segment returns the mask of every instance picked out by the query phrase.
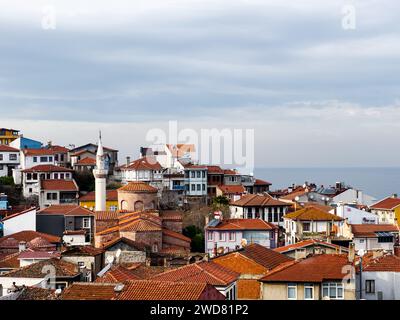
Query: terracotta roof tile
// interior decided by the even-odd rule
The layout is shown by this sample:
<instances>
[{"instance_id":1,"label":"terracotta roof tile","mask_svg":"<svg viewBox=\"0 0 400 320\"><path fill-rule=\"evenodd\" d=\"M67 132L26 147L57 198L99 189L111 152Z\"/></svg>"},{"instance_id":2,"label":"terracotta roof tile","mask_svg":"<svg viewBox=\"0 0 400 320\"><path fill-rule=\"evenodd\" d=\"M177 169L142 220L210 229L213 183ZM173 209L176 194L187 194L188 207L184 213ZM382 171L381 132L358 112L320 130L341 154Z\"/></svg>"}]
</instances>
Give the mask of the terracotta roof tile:
<instances>
[{"instance_id":1,"label":"terracotta roof tile","mask_svg":"<svg viewBox=\"0 0 400 320\"><path fill-rule=\"evenodd\" d=\"M400 258L394 255L389 254L391 255L386 255L373 259L368 262L367 266L363 267L363 272L400 272Z\"/></svg>"},{"instance_id":2,"label":"terracotta roof tile","mask_svg":"<svg viewBox=\"0 0 400 320\"><path fill-rule=\"evenodd\" d=\"M41 183L41 188L42 190L63 191L77 191L79 190L74 180L57 180L54 179L50 180L42 180Z\"/></svg>"},{"instance_id":3,"label":"terracotta roof tile","mask_svg":"<svg viewBox=\"0 0 400 320\"><path fill-rule=\"evenodd\" d=\"M272 183L270 183L270 182L259 179L255 179L254 185L256 186L265 185L272 185Z\"/></svg>"},{"instance_id":4,"label":"terracotta roof tile","mask_svg":"<svg viewBox=\"0 0 400 320\"><path fill-rule=\"evenodd\" d=\"M248 258L263 266L268 269L272 269L285 262L293 260L289 257L264 247L258 244L251 244L239 251L239 253Z\"/></svg>"},{"instance_id":5,"label":"terracotta roof tile","mask_svg":"<svg viewBox=\"0 0 400 320\"><path fill-rule=\"evenodd\" d=\"M112 300L119 294L114 290L117 284L113 283L110 284L106 283L85 283L79 282L81 283L74 283L63 291L61 298L63 300Z\"/></svg>"},{"instance_id":6,"label":"terracotta roof tile","mask_svg":"<svg viewBox=\"0 0 400 320\"><path fill-rule=\"evenodd\" d=\"M122 166L119 168L122 170L133 170L137 171L144 170L157 170L157 171L162 169L161 165L152 157L142 157L142 158L135 160L128 165Z\"/></svg>"},{"instance_id":7,"label":"terracotta roof tile","mask_svg":"<svg viewBox=\"0 0 400 320\"><path fill-rule=\"evenodd\" d=\"M0 152L19 152L19 149L14 148L7 145L0 144Z\"/></svg>"},{"instance_id":8,"label":"terracotta roof tile","mask_svg":"<svg viewBox=\"0 0 400 320\"><path fill-rule=\"evenodd\" d=\"M96 165L96 160L92 158L86 157L82 159L75 163L74 165L78 165L78 166L82 165L83 166L91 166Z\"/></svg>"},{"instance_id":9,"label":"terracotta roof tile","mask_svg":"<svg viewBox=\"0 0 400 320\"><path fill-rule=\"evenodd\" d=\"M50 215L55 215L74 216L91 216L95 214L91 211L78 205L53 205L46 208L42 209L37 212L37 214Z\"/></svg>"},{"instance_id":10,"label":"terracotta roof tile","mask_svg":"<svg viewBox=\"0 0 400 320\"><path fill-rule=\"evenodd\" d=\"M14 253L8 254L7 255L0 258L0 268L11 269L16 269L20 267L20 262L18 259L20 253L18 252Z\"/></svg>"},{"instance_id":11,"label":"terracotta roof tile","mask_svg":"<svg viewBox=\"0 0 400 320\"><path fill-rule=\"evenodd\" d=\"M237 280L239 276L239 274L231 270L224 267L213 262L202 262L190 264L170 271L168 271L152 277L153 280L165 281L184 282L198 282L202 283L205 282L214 286L226 286Z\"/></svg>"},{"instance_id":12,"label":"terracotta roof tile","mask_svg":"<svg viewBox=\"0 0 400 320\"><path fill-rule=\"evenodd\" d=\"M73 170L71 169L59 166L51 165L38 165L28 169L22 170L22 172L28 173L32 173L51 172L73 172Z\"/></svg>"},{"instance_id":13,"label":"terracotta roof tile","mask_svg":"<svg viewBox=\"0 0 400 320\"><path fill-rule=\"evenodd\" d=\"M251 194L247 194L243 196L238 200L232 203L233 206L249 207L258 206L262 207L277 206L288 206L288 204L284 202L275 199L268 195Z\"/></svg>"},{"instance_id":14,"label":"terracotta roof tile","mask_svg":"<svg viewBox=\"0 0 400 320\"><path fill-rule=\"evenodd\" d=\"M164 236L166 236L179 239L180 240L190 243L191 241L191 239L185 236L181 233L176 232L165 228L163 228L162 231Z\"/></svg>"},{"instance_id":15,"label":"terracotta roof tile","mask_svg":"<svg viewBox=\"0 0 400 320\"><path fill-rule=\"evenodd\" d=\"M131 270L128 269L118 265L119 266L114 266L101 277L99 277L94 281L97 283L119 283L124 282L130 280L139 280L140 278L134 274Z\"/></svg>"},{"instance_id":16,"label":"terracotta roof tile","mask_svg":"<svg viewBox=\"0 0 400 320\"><path fill-rule=\"evenodd\" d=\"M279 228L277 226L273 224L260 219L223 219L217 226L213 227L207 226L206 229L209 230L271 230Z\"/></svg>"},{"instance_id":17,"label":"terracotta roof tile","mask_svg":"<svg viewBox=\"0 0 400 320\"><path fill-rule=\"evenodd\" d=\"M9 215L2 219L2 221L7 221L5 220L11 219L15 217L19 216L32 211L36 209L35 207L32 207L30 208L20 212L14 213L10 215Z\"/></svg>"},{"instance_id":18,"label":"terracotta roof tile","mask_svg":"<svg viewBox=\"0 0 400 320\"><path fill-rule=\"evenodd\" d=\"M400 198L396 198L391 197L384 199L370 206L371 209L375 209L392 210L397 207L400 206Z\"/></svg>"},{"instance_id":19,"label":"terracotta roof tile","mask_svg":"<svg viewBox=\"0 0 400 320\"><path fill-rule=\"evenodd\" d=\"M115 299L120 300L155 300L153 301L162 300L197 300L202 299L204 292L208 290L214 291L216 301L217 300L225 300L224 296L211 286L204 283L176 282L157 281L149 280L137 280L133 281L126 282L126 287L120 295Z\"/></svg>"},{"instance_id":20,"label":"terracotta roof tile","mask_svg":"<svg viewBox=\"0 0 400 320\"><path fill-rule=\"evenodd\" d=\"M328 247L339 250L340 247L343 252L348 252L348 248L344 247L341 247L338 245L330 243L315 239L310 239L302 241L301 241L294 244L290 244L290 245L279 247L274 249L274 251L278 252L283 253L289 252L297 249L315 245Z\"/></svg>"},{"instance_id":21,"label":"terracotta roof tile","mask_svg":"<svg viewBox=\"0 0 400 320\"><path fill-rule=\"evenodd\" d=\"M388 224L351 224L351 230L355 237L377 237L376 233L379 232L393 232L398 233L400 229L396 226Z\"/></svg>"},{"instance_id":22,"label":"terracotta roof tile","mask_svg":"<svg viewBox=\"0 0 400 320\"><path fill-rule=\"evenodd\" d=\"M16 299L17 301L26 300L56 300L58 299L55 293L55 290L41 288L39 287L26 287L21 290L21 292Z\"/></svg>"},{"instance_id":23,"label":"terracotta roof tile","mask_svg":"<svg viewBox=\"0 0 400 320\"><path fill-rule=\"evenodd\" d=\"M45 239L49 242L55 244L57 244L61 242L61 238L53 235L43 233L30 230L25 230L27 231L22 231L0 238L0 248L4 241L11 238L16 240L18 242L23 241L28 242L38 237L44 238Z\"/></svg>"},{"instance_id":24,"label":"terracotta roof tile","mask_svg":"<svg viewBox=\"0 0 400 320\"><path fill-rule=\"evenodd\" d=\"M245 193L245 190L243 186L241 185L219 185L218 187L223 193L224 194L241 194Z\"/></svg>"},{"instance_id":25,"label":"terracotta roof tile","mask_svg":"<svg viewBox=\"0 0 400 320\"><path fill-rule=\"evenodd\" d=\"M336 215L327 212L318 208L314 207L310 206L312 207L307 207L287 214L283 217L287 219L305 221L339 221L343 220L342 218Z\"/></svg>"},{"instance_id":26,"label":"terracotta roof tile","mask_svg":"<svg viewBox=\"0 0 400 320\"><path fill-rule=\"evenodd\" d=\"M43 273L43 267L47 266L51 266L55 268L56 277L74 277L79 275L79 273L77 265L61 260L57 258L53 258L46 260L35 263L6 273L1 276L4 277L29 278L44 278L46 273Z\"/></svg>"},{"instance_id":27,"label":"terracotta roof tile","mask_svg":"<svg viewBox=\"0 0 400 320\"><path fill-rule=\"evenodd\" d=\"M280 266L272 271L260 280L263 282L321 282L327 280L342 280L346 274L343 272L345 266L350 265L347 255L321 254L302 260L287 263Z\"/></svg>"},{"instance_id":28,"label":"terracotta roof tile","mask_svg":"<svg viewBox=\"0 0 400 320\"><path fill-rule=\"evenodd\" d=\"M152 193L156 193L158 192L157 188L155 188L144 182L131 182L126 185L118 189L118 191L131 192L137 192Z\"/></svg>"}]
</instances>

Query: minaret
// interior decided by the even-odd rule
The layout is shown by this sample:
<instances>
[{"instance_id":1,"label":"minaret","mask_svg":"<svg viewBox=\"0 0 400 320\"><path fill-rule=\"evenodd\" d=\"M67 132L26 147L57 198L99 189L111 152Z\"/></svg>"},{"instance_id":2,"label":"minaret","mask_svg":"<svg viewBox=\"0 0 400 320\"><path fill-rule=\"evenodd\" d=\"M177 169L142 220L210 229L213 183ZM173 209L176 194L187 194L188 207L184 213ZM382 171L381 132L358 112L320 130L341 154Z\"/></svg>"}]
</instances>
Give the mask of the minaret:
<instances>
[{"instance_id":1,"label":"minaret","mask_svg":"<svg viewBox=\"0 0 400 320\"><path fill-rule=\"evenodd\" d=\"M108 170L106 170L104 153L101 138L101 133L100 131L96 160L96 169L92 170L95 178L95 211L106 211L106 181Z\"/></svg>"}]
</instances>

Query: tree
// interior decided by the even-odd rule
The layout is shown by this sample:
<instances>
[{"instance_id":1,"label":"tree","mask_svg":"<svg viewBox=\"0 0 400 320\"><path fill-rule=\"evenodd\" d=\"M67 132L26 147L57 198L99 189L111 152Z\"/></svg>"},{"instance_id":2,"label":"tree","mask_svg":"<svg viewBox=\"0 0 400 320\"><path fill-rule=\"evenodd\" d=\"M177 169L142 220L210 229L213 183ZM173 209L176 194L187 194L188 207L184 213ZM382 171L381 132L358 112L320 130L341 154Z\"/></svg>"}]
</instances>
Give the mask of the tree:
<instances>
[{"instance_id":1,"label":"tree","mask_svg":"<svg viewBox=\"0 0 400 320\"><path fill-rule=\"evenodd\" d=\"M222 212L224 217L227 218L229 218L229 206L230 202L228 198L224 196L221 195L214 198L213 198L212 202L212 206L214 211L220 211Z\"/></svg>"},{"instance_id":2,"label":"tree","mask_svg":"<svg viewBox=\"0 0 400 320\"><path fill-rule=\"evenodd\" d=\"M204 235L203 231L199 228L193 225L191 225L183 229L183 234L191 239L191 251L194 252L204 252Z\"/></svg>"},{"instance_id":3,"label":"tree","mask_svg":"<svg viewBox=\"0 0 400 320\"><path fill-rule=\"evenodd\" d=\"M3 185L14 186L14 181L13 177L5 176L1 177L0 178L0 185Z\"/></svg>"},{"instance_id":4,"label":"tree","mask_svg":"<svg viewBox=\"0 0 400 320\"><path fill-rule=\"evenodd\" d=\"M76 182L78 186L80 191L85 191L89 192L95 190L95 179L92 173L88 171L83 171L79 172L76 172L74 176Z\"/></svg>"}]
</instances>

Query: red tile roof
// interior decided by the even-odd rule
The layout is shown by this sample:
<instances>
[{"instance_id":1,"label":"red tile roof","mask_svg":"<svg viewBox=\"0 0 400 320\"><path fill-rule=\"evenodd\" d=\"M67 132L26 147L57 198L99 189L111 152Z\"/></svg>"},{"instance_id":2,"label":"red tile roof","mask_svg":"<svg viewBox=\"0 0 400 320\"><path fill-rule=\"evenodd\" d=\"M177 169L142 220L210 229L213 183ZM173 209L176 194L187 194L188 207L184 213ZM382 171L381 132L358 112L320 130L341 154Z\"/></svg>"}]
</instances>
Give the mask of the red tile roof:
<instances>
[{"instance_id":1,"label":"red tile roof","mask_svg":"<svg viewBox=\"0 0 400 320\"><path fill-rule=\"evenodd\" d=\"M107 190L106 193L106 201L118 201L118 191L116 190ZM87 194L83 195L79 198L79 201L91 201L89 202L95 201L95 193L94 191L92 192L88 192Z\"/></svg>"},{"instance_id":2,"label":"red tile roof","mask_svg":"<svg viewBox=\"0 0 400 320\"><path fill-rule=\"evenodd\" d=\"M119 168L122 170L133 170L137 171L142 170L161 170L162 168L160 164L152 157L143 157L141 158L136 160L132 162L128 165L122 166Z\"/></svg>"},{"instance_id":3,"label":"red tile roof","mask_svg":"<svg viewBox=\"0 0 400 320\"><path fill-rule=\"evenodd\" d=\"M42 180L41 183L41 188L42 190L61 191L79 191L78 187L74 180L59 180L54 179L50 180Z\"/></svg>"},{"instance_id":4,"label":"red tile roof","mask_svg":"<svg viewBox=\"0 0 400 320\"><path fill-rule=\"evenodd\" d=\"M270 182L259 179L255 179L254 185L256 186L265 185L272 185L272 183L270 183Z\"/></svg>"},{"instance_id":5,"label":"red tile roof","mask_svg":"<svg viewBox=\"0 0 400 320\"><path fill-rule=\"evenodd\" d=\"M348 248L338 246L338 245L330 243L315 239L309 239L292 244L285 246L279 247L274 249L274 251L278 252L283 253L289 252L297 249L315 245L320 246L328 247L330 248L339 250L340 249L344 252L348 252Z\"/></svg>"},{"instance_id":6,"label":"red tile roof","mask_svg":"<svg viewBox=\"0 0 400 320\"><path fill-rule=\"evenodd\" d=\"M134 281L128 281L123 291L116 299L119 300L151 300L155 301L162 300L199 300L203 298L205 292L210 291L214 293L214 300L225 300L225 296L220 293L213 287L205 283L175 282L147 280L136 280Z\"/></svg>"},{"instance_id":7,"label":"red tile roof","mask_svg":"<svg viewBox=\"0 0 400 320\"><path fill-rule=\"evenodd\" d=\"M28 209L27 209L23 211L19 212L9 215L2 219L2 221L7 221L5 220L11 219L18 216L22 215L26 213L31 212L37 208L33 207Z\"/></svg>"},{"instance_id":8,"label":"red tile roof","mask_svg":"<svg viewBox=\"0 0 400 320\"><path fill-rule=\"evenodd\" d=\"M321 282L327 280L343 280L344 276L347 274L344 267L350 265L347 255L321 254L302 260L290 262L273 270L259 281L266 282Z\"/></svg>"},{"instance_id":9,"label":"red tile roof","mask_svg":"<svg viewBox=\"0 0 400 320\"><path fill-rule=\"evenodd\" d=\"M275 199L268 195L248 194L243 196L238 200L232 203L233 206L249 207L253 207L257 206L261 207L280 206L288 206L288 204L284 202Z\"/></svg>"},{"instance_id":10,"label":"red tile roof","mask_svg":"<svg viewBox=\"0 0 400 320\"><path fill-rule=\"evenodd\" d=\"M55 244L57 244L61 242L61 238L59 237L48 234L43 233L30 230L25 230L27 231L23 231L6 236L2 238L0 238L0 248L2 244L5 241L9 239L13 239L17 241L18 242L22 241L29 242L34 239L39 237L45 239L49 242Z\"/></svg>"},{"instance_id":11,"label":"red tile roof","mask_svg":"<svg viewBox=\"0 0 400 320\"><path fill-rule=\"evenodd\" d=\"M169 221L182 221L183 219L183 215L181 212L172 210L166 210L168 211L162 211L160 214L160 216L164 222L164 220Z\"/></svg>"},{"instance_id":12,"label":"red tile roof","mask_svg":"<svg viewBox=\"0 0 400 320\"><path fill-rule=\"evenodd\" d=\"M121 283L130 280L137 280L141 279L141 278L135 275L132 271L128 269L118 265L119 266L114 266L101 277L99 277L94 281L97 283Z\"/></svg>"},{"instance_id":13,"label":"red tile roof","mask_svg":"<svg viewBox=\"0 0 400 320\"><path fill-rule=\"evenodd\" d=\"M400 198L396 198L391 197L384 199L370 206L371 209L375 209L392 210L397 207L400 206Z\"/></svg>"},{"instance_id":14,"label":"red tile roof","mask_svg":"<svg viewBox=\"0 0 400 320\"><path fill-rule=\"evenodd\" d=\"M45 149L53 151L56 153L66 153L70 150L67 148L62 146L56 145L52 145L50 146L46 146Z\"/></svg>"},{"instance_id":15,"label":"red tile roof","mask_svg":"<svg viewBox=\"0 0 400 320\"><path fill-rule=\"evenodd\" d=\"M14 148L7 145L1 145L0 143L0 152L19 152L19 149Z\"/></svg>"},{"instance_id":16,"label":"red tile roof","mask_svg":"<svg viewBox=\"0 0 400 320\"><path fill-rule=\"evenodd\" d=\"M207 166L208 170L208 174L218 174L222 175L224 174L224 170L219 166L214 165L211 165Z\"/></svg>"},{"instance_id":17,"label":"red tile roof","mask_svg":"<svg viewBox=\"0 0 400 320\"><path fill-rule=\"evenodd\" d=\"M9 254L2 256L0 258L0 268L9 269L16 269L20 267L20 263L18 259L18 256L21 254L18 252Z\"/></svg>"},{"instance_id":18,"label":"red tile roof","mask_svg":"<svg viewBox=\"0 0 400 320\"><path fill-rule=\"evenodd\" d=\"M62 300L113 300L119 294L115 290L116 284L114 283L111 284L107 283L84 283L80 282L78 283L74 283L70 286L65 289L62 294L61 297Z\"/></svg>"},{"instance_id":19,"label":"red tile roof","mask_svg":"<svg viewBox=\"0 0 400 320\"><path fill-rule=\"evenodd\" d=\"M79 275L79 273L77 265L61 260L57 258L53 258L35 263L6 273L1 276L4 277L30 278L44 278L46 274L43 270L44 267L50 267L48 266L54 267L56 277L74 277Z\"/></svg>"},{"instance_id":20,"label":"red tile roof","mask_svg":"<svg viewBox=\"0 0 400 320\"><path fill-rule=\"evenodd\" d=\"M218 187L223 193L224 194L241 194L245 193L245 188L241 185L219 185Z\"/></svg>"},{"instance_id":21,"label":"red tile roof","mask_svg":"<svg viewBox=\"0 0 400 320\"><path fill-rule=\"evenodd\" d=\"M258 244L251 244L238 251L242 255L252 260L268 269L272 269L276 267L285 262L291 261L293 259L272 250L264 247Z\"/></svg>"},{"instance_id":22,"label":"red tile roof","mask_svg":"<svg viewBox=\"0 0 400 320\"><path fill-rule=\"evenodd\" d=\"M236 175L239 173L235 170L229 169L225 169L224 171L224 175Z\"/></svg>"},{"instance_id":23,"label":"red tile roof","mask_svg":"<svg viewBox=\"0 0 400 320\"><path fill-rule=\"evenodd\" d=\"M191 239L187 237L180 233L176 232L173 231L165 228L162 229L163 236L166 236L179 239L180 240L190 243L191 243Z\"/></svg>"},{"instance_id":24,"label":"red tile roof","mask_svg":"<svg viewBox=\"0 0 400 320\"><path fill-rule=\"evenodd\" d=\"M287 219L288 219L304 221L339 221L343 220L342 218L336 215L327 212L316 207L314 207L310 206L287 214L283 217Z\"/></svg>"},{"instance_id":25,"label":"red tile roof","mask_svg":"<svg viewBox=\"0 0 400 320\"><path fill-rule=\"evenodd\" d=\"M96 165L96 160L92 158L86 157L80 160L76 163L73 165L91 166Z\"/></svg>"},{"instance_id":26,"label":"red tile roof","mask_svg":"<svg viewBox=\"0 0 400 320\"><path fill-rule=\"evenodd\" d=\"M22 150L23 152L26 156L32 156L49 155L53 155L58 152L56 152L53 150L45 148L42 148L38 149L24 149Z\"/></svg>"},{"instance_id":27,"label":"red tile roof","mask_svg":"<svg viewBox=\"0 0 400 320\"><path fill-rule=\"evenodd\" d=\"M209 230L271 230L278 229L278 227L277 226L273 224L260 219L223 219L217 226L213 227L207 226L206 229Z\"/></svg>"},{"instance_id":28,"label":"red tile roof","mask_svg":"<svg viewBox=\"0 0 400 320\"><path fill-rule=\"evenodd\" d=\"M100 248L96 248L92 246L88 245L89 246L75 246L70 248L63 252L62 251L62 256L93 256L91 257L97 256L103 253L105 251L104 250Z\"/></svg>"},{"instance_id":29,"label":"red tile roof","mask_svg":"<svg viewBox=\"0 0 400 320\"><path fill-rule=\"evenodd\" d=\"M53 205L46 208L42 209L37 212L37 214L46 215L52 215L83 216L91 216L95 214L91 211L85 208L81 207L77 205Z\"/></svg>"},{"instance_id":30,"label":"red tile roof","mask_svg":"<svg viewBox=\"0 0 400 320\"><path fill-rule=\"evenodd\" d=\"M157 188L155 188L144 182L129 182L128 184L118 189L118 191L129 192L152 193L156 193L158 192Z\"/></svg>"},{"instance_id":31,"label":"red tile roof","mask_svg":"<svg viewBox=\"0 0 400 320\"><path fill-rule=\"evenodd\" d=\"M73 170L72 169L59 166L51 165L38 165L28 169L22 170L22 172L28 173L32 173L51 172L73 172Z\"/></svg>"},{"instance_id":32,"label":"red tile roof","mask_svg":"<svg viewBox=\"0 0 400 320\"><path fill-rule=\"evenodd\" d=\"M26 250L26 251L21 252L18 257L18 260L25 259L43 259L41 260L49 259L54 257L58 257L61 255L57 252L37 251L30 250Z\"/></svg>"},{"instance_id":33,"label":"red tile roof","mask_svg":"<svg viewBox=\"0 0 400 320\"><path fill-rule=\"evenodd\" d=\"M377 237L376 233L379 232L394 232L398 234L399 230L398 226L387 224L351 224L351 230L355 237L370 237L372 238Z\"/></svg>"},{"instance_id":34,"label":"red tile roof","mask_svg":"<svg viewBox=\"0 0 400 320\"><path fill-rule=\"evenodd\" d=\"M236 281L240 274L237 273L213 262L201 262L191 264L172 270L162 273L152 277L152 280L166 281L181 282L204 283L205 282L214 286L226 286Z\"/></svg>"},{"instance_id":35,"label":"red tile roof","mask_svg":"<svg viewBox=\"0 0 400 320\"><path fill-rule=\"evenodd\" d=\"M367 266L363 267L363 272L400 272L400 257L395 256L390 254L391 255L386 255L373 259L368 262Z\"/></svg>"},{"instance_id":36,"label":"red tile roof","mask_svg":"<svg viewBox=\"0 0 400 320\"><path fill-rule=\"evenodd\" d=\"M185 156L186 153L190 153L195 152L195 148L194 144L175 144L177 145L170 144L166 144L167 147L171 152L173 156L181 157Z\"/></svg>"}]
</instances>

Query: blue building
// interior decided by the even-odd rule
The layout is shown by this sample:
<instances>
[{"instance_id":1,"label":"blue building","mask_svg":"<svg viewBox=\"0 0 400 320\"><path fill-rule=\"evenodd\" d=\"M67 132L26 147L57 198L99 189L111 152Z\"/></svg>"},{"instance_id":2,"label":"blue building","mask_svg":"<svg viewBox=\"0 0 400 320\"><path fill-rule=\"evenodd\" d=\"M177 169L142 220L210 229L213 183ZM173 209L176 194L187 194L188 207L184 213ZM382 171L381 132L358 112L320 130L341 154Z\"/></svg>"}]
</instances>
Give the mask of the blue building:
<instances>
[{"instance_id":1,"label":"blue building","mask_svg":"<svg viewBox=\"0 0 400 320\"><path fill-rule=\"evenodd\" d=\"M24 137L19 137L19 138L13 141L10 145L11 146L18 149L38 149L42 148L43 144L39 141L38 141Z\"/></svg>"},{"instance_id":2,"label":"blue building","mask_svg":"<svg viewBox=\"0 0 400 320\"><path fill-rule=\"evenodd\" d=\"M7 210L8 206L8 200L7 195L3 194L0 194L0 210Z\"/></svg>"}]
</instances>

